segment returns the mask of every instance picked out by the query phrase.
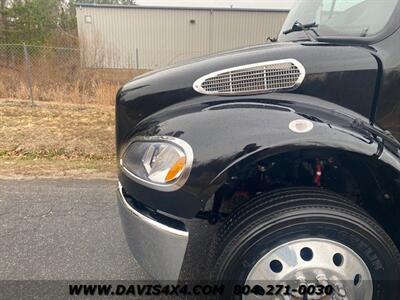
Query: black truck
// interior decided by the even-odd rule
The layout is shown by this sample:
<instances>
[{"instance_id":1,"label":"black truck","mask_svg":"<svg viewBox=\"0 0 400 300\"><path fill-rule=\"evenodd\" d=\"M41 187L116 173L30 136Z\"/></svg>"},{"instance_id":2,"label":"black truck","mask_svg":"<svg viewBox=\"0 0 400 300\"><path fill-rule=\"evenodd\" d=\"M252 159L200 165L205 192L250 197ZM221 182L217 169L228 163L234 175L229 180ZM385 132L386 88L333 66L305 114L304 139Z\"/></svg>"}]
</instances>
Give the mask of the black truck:
<instances>
[{"instance_id":1,"label":"black truck","mask_svg":"<svg viewBox=\"0 0 400 300\"><path fill-rule=\"evenodd\" d=\"M207 254L207 261L198 259L195 264L206 265L205 277L216 282L228 280L243 285L284 285L290 292L270 299L399 299L400 295L400 114L400 0L299 0L291 11L277 40L273 42L196 59L151 72L135 79L121 88L116 98L116 139L119 174L118 202L125 235L136 260L156 279L177 281L187 260L196 259L197 255L186 255L191 244L198 242L200 251ZM306 298L298 294L300 285L331 287L318 296ZM201 235L189 225L194 220L210 229L209 234Z\"/></svg>"}]
</instances>

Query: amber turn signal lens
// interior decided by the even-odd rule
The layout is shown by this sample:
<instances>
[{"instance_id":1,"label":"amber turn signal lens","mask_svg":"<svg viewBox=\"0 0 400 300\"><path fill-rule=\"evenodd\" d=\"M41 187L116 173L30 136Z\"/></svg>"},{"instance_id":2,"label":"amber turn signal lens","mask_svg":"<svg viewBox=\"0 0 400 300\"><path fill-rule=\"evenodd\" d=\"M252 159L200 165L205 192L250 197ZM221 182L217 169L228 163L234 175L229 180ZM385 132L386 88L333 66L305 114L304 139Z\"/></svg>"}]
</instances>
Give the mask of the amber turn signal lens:
<instances>
[{"instance_id":1,"label":"amber turn signal lens","mask_svg":"<svg viewBox=\"0 0 400 300\"><path fill-rule=\"evenodd\" d=\"M168 182L177 178L181 173L185 167L186 163L186 157L181 157L181 158L177 160L177 161L170 169L165 178L165 181Z\"/></svg>"}]
</instances>

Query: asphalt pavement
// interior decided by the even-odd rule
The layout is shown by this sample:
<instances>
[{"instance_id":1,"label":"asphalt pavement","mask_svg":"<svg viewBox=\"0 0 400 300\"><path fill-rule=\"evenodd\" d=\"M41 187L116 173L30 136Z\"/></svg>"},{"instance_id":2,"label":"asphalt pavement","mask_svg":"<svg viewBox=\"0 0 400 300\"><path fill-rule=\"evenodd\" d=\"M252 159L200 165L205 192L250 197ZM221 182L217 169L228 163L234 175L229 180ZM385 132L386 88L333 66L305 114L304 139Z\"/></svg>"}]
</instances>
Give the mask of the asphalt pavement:
<instances>
[{"instance_id":1,"label":"asphalt pavement","mask_svg":"<svg viewBox=\"0 0 400 300\"><path fill-rule=\"evenodd\" d=\"M69 284L117 284L118 282L140 284L156 283L135 261L126 243L119 217L116 194L117 182L104 180L35 179L37 180L0 180L0 299L64 299ZM188 220L187 224L191 240L185 258L181 279L198 279L197 275L204 271L208 242L215 234L215 228L200 220Z\"/></svg>"},{"instance_id":2,"label":"asphalt pavement","mask_svg":"<svg viewBox=\"0 0 400 300\"><path fill-rule=\"evenodd\" d=\"M124 238L118 213L115 190L117 185L115 181L97 180L0 180L0 280L146 280L151 279L146 273L136 262L130 253Z\"/></svg>"}]
</instances>

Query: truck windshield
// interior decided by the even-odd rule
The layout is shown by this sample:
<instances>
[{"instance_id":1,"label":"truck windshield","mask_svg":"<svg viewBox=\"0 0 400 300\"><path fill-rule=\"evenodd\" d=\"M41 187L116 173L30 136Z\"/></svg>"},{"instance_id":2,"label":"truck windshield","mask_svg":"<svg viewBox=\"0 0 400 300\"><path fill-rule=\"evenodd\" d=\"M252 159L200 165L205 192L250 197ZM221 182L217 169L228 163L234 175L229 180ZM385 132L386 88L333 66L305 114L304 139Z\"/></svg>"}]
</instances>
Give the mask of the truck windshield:
<instances>
[{"instance_id":1,"label":"truck windshield","mask_svg":"<svg viewBox=\"0 0 400 300\"><path fill-rule=\"evenodd\" d=\"M285 34L283 32L290 30L296 22L303 24L311 24L315 22L318 26L313 29L322 37L366 37L377 34L385 28L392 16L400 0L299 0L295 5L289 14L284 24L278 40L285 41L304 39L308 37L304 31L296 31Z\"/></svg>"}]
</instances>

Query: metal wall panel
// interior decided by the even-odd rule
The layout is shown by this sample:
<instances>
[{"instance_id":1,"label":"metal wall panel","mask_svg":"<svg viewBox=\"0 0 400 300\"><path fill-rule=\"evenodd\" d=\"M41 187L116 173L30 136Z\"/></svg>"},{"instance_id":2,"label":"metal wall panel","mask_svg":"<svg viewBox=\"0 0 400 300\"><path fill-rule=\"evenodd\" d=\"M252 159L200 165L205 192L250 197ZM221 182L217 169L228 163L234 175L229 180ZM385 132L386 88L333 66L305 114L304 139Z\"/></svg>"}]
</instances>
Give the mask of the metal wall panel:
<instances>
[{"instance_id":1,"label":"metal wall panel","mask_svg":"<svg viewBox=\"0 0 400 300\"><path fill-rule=\"evenodd\" d=\"M265 42L267 36L276 36L288 12L253 11L192 9L135 8L95 7L82 6L77 8L78 28L82 52L83 64L89 67L112 68L129 68L152 69L190 58L209 54L218 51L256 44Z\"/></svg>"},{"instance_id":2,"label":"metal wall panel","mask_svg":"<svg viewBox=\"0 0 400 300\"><path fill-rule=\"evenodd\" d=\"M214 11L212 17L213 19L211 23L213 26L212 31L214 32L213 43L211 48L213 52L240 47L253 45L262 43L266 41L267 37L276 37L280 30L287 16L287 12L262 12L226 11Z\"/></svg>"}]
</instances>

